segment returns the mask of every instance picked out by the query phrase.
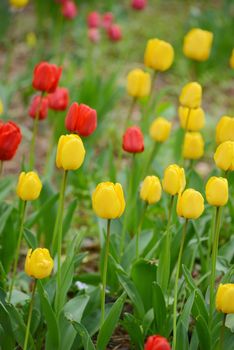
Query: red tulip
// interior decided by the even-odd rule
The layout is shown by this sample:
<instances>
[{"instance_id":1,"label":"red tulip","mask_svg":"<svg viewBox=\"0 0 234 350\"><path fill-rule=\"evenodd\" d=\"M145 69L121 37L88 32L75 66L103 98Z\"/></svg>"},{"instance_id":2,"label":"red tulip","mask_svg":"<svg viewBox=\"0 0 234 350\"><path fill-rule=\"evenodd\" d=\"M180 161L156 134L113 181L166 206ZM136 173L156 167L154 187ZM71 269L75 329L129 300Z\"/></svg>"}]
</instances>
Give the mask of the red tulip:
<instances>
[{"instance_id":1,"label":"red tulip","mask_svg":"<svg viewBox=\"0 0 234 350\"><path fill-rule=\"evenodd\" d=\"M98 43L100 40L100 33L98 29L96 28L89 28L88 31L88 37L90 41L94 43Z\"/></svg>"},{"instance_id":2,"label":"red tulip","mask_svg":"<svg viewBox=\"0 0 234 350\"><path fill-rule=\"evenodd\" d=\"M0 161L2 161L11 160L14 156L21 141L22 137L21 131L20 129L15 123L10 121L5 123L5 125L0 119Z\"/></svg>"},{"instance_id":3,"label":"red tulip","mask_svg":"<svg viewBox=\"0 0 234 350\"><path fill-rule=\"evenodd\" d=\"M102 27L105 27L103 28L108 29L113 22L114 18L113 14L110 12L108 12L104 14L102 18Z\"/></svg>"},{"instance_id":4,"label":"red tulip","mask_svg":"<svg viewBox=\"0 0 234 350\"><path fill-rule=\"evenodd\" d=\"M100 19L100 14L98 12L94 11L90 13L89 14L87 18L87 24L89 28L98 28L100 25L101 17Z\"/></svg>"},{"instance_id":5,"label":"red tulip","mask_svg":"<svg viewBox=\"0 0 234 350\"><path fill-rule=\"evenodd\" d=\"M75 132L82 136L88 136L94 132L97 126L97 114L95 110L84 104L77 105L79 104L75 102L70 106L70 107L67 114L65 122L65 125L68 130L72 132Z\"/></svg>"},{"instance_id":6,"label":"red tulip","mask_svg":"<svg viewBox=\"0 0 234 350\"><path fill-rule=\"evenodd\" d=\"M54 92L57 87L62 71L62 67L59 67L54 64L51 64L47 62L42 62L37 65L36 65L34 69L33 80L32 84L35 89L40 91L47 92L49 93Z\"/></svg>"},{"instance_id":7,"label":"red tulip","mask_svg":"<svg viewBox=\"0 0 234 350\"><path fill-rule=\"evenodd\" d=\"M145 344L144 349L145 350L171 350L170 344L168 343L167 339L159 335L152 335L154 336L149 336Z\"/></svg>"},{"instance_id":8,"label":"red tulip","mask_svg":"<svg viewBox=\"0 0 234 350\"><path fill-rule=\"evenodd\" d=\"M145 8L147 4L147 0L132 0L131 5L133 9L137 10L141 10Z\"/></svg>"},{"instance_id":9,"label":"red tulip","mask_svg":"<svg viewBox=\"0 0 234 350\"><path fill-rule=\"evenodd\" d=\"M31 102L28 113L30 114L28 115L34 119L36 118L39 112L38 119L42 120L46 118L48 113L48 98L46 97L42 97L39 95L35 95L37 96L34 96Z\"/></svg>"},{"instance_id":10,"label":"red tulip","mask_svg":"<svg viewBox=\"0 0 234 350\"><path fill-rule=\"evenodd\" d=\"M66 19L70 20L74 19L77 15L78 12L77 7L74 1L70 0L64 1L61 8L62 14Z\"/></svg>"},{"instance_id":11,"label":"red tulip","mask_svg":"<svg viewBox=\"0 0 234 350\"><path fill-rule=\"evenodd\" d=\"M140 153L144 151L144 137L142 133L140 128L136 126L132 126L134 127L129 127L125 132L123 136L123 139L122 146L125 151L131 153Z\"/></svg>"},{"instance_id":12,"label":"red tulip","mask_svg":"<svg viewBox=\"0 0 234 350\"><path fill-rule=\"evenodd\" d=\"M107 33L110 40L115 42L121 40L122 38L122 32L120 26L116 24L112 24L107 30Z\"/></svg>"},{"instance_id":13,"label":"red tulip","mask_svg":"<svg viewBox=\"0 0 234 350\"><path fill-rule=\"evenodd\" d=\"M67 89L63 87L57 87L57 89L52 93L48 95L48 99L49 107L50 109L58 111L62 111L66 110L67 107L69 102L69 94L68 89Z\"/></svg>"}]
</instances>

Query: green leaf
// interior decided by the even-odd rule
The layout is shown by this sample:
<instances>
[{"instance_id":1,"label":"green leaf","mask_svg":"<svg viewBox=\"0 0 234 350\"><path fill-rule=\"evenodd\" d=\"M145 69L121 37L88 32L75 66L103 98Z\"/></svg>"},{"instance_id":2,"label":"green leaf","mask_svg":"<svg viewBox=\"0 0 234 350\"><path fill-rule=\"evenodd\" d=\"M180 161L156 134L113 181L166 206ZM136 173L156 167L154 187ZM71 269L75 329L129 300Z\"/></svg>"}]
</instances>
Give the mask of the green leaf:
<instances>
[{"instance_id":1,"label":"green leaf","mask_svg":"<svg viewBox=\"0 0 234 350\"><path fill-rule=\"evenodd\" d=\"M68 321L71 322L72 325L80 336L82 340L82 345L83 343L84 350L96 350L94 345L88 332L86 328L80 323L68 318Z\"/></svg>"},{"instance_id":2,"label":"green leaf","mask_svg":"<svg viewBox=\"0 0 234 350\"><path fill-rule=\"evenodd\" d=\"M34 249L36 249L38 246L37 238L35 234L26 228L25 228L23 232L23 235L29 247L29 248Z\"/></svg>"},{"instance_id":3,"label":"green leaf","mask_svg":"<svg viewBox=\"0 0 234 350\"><path fill-rule=\"evenodd\" d=\"M201 350L206 350L210 349L210 333L207 324L202 315L199 315L196 319L196 328L199 340L199 345Z\"/></svg>"},{"instance_id":4,"label":"green leaf","mask_svg":"<svg viewBox=\"0 0 234 350\"><path fill-rule=\"evenodd\" d=\"M0 302L0 324L4 330L0 336L0 342L2 349L7 350L12 350L14 347L14 335L12 329L9 315L7 310L3 304L4 303Z\"/></svg>"},{"instance_id":5,"label":"green leaf","mask_svg":"<svg viewBox=\"0 0 234 350\"><path fill-rule=\"evenodd\" d=\"M69 205L66 210L66 214L63 223L63 236L64 238L69 229L71 225L74 213L76 209L78 201L79 200L75 199Z\"/></svg>"},{"instance_id":6,"label":"green leaf","mask_svg":"<svg viewBox=\"0 0 234 350\"><path fill-rule=\"evenodd\" d=\"M209 317L207 307L203 296L200 290L197 289L195 292L195 297L193 305L192 312L195 318L197 318L200 314L206 322L207 323L208 323L208 319Z\"/></svg>"},{"instance_id":7,"label":"green leaf","mask_svg":"<svg viewBox=\"0 0 234 350\"><path fill-rule=\"evenodd\" d=\"M188 269L185 265L182 265L183 274L187 283L188 286L191 291L193 291L197 289L197 287L192 278L190 273Z\"/></svg>"},{"instance_id":8,"label":"green leaf","mask_svg":"<svg viewBox=\"0 0 234 350\"><path fill-rule=\"evenodd\" d=\"M153 305L154 315L156 323L156 327L157 331L160 335L165 335L166 318L167 314L166 306L163 293L162 292L161 287L155 281L153 284L152 290L153 288Z\"/></svg>"},{"instance_id":9,"label":"green leaf","mask_svg":"<svg viewBox=\"0 0 234 350\"><path fill-rule=\"evenodd\" d=\"M189 327L190 316L191 312L195 297L195 292L193 292L189 297L185 304L182 312L178 322L183 322L183 325L185 328L187 332Z\"/></svg>"},{"instance_id":10,"label":"green leaf","mask_svg":"<svg viewBox=\"0 0 234 350\"><path fill-rule=\"evenodd\" d=\"M124 319L122 323L124 328L126 329L130 337L132 345L136 345L136 349L142 350L143 348L144 339L143 336L141 329L139 325L139 321L132 315L128 313L127 312L124 316Z\"/></svg>"},{"instance_id":11,"label":"green leaf","mask_svg":"<svg viewBox=\"0 0 234 350\"><path fill-rule=\"evenodd\" d=\"M179 322L177 326L177 337L176 350L188 350L189 348L189 344L187 330L183 323L184 322Z\"/></svg>"}]
</instances>

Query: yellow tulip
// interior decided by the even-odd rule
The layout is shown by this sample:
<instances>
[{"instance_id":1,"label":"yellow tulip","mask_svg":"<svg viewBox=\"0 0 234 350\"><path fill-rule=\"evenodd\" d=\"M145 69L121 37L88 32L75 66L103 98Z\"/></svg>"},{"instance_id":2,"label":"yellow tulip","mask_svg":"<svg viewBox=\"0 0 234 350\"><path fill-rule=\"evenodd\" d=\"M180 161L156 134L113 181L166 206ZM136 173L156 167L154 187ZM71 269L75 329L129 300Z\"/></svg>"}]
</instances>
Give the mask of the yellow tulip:
<instances>
[{"instance_id":1,"label":"yellow tulip","mask_svg":"<svg viewBox=\"0 0 234 350\"><path fill-rule=\"evenodd\" d=\"M71 135L61 135L58 143L56 159L56 164L58 168L62 168L65 170L75 170L79 168L80 168L83 163L85 155L85 151L82 140L79 136L74 134L69 134Z\"/></svg>"},{"instance_id":2,"label":"yellow tulip","mask_svg":"<svg viewBox=\"0 0 234 350\"><path fill-rule=\"evenodd\" d=\"M0 98L0 114L1 116L4 112L4 107L3 102Z\"/></svg>"},{"instance_id":3,"label":"yellow tulip","mask_svg":"<svg viewBox=\"0 0 234 350\"><path fill-rule=\"evenodd\" d=\"M228 200L228 182L226 178L218 177L214 177L213 175L208 181L206 185L206 198L208 203L213 206L225 206Z\"/></svg>"},{"instance_id":4,"label":"yellow tulip","mask_svg":"<svg viewBox=\"0 0 234 350\"><path fill-rule=\"evenodd\" d=\"M151 86L151 78L149 73L147 73L140 69L135 69L131 71L130 71L127 77L127 91L129 95L135 97L139 98L147 96L150 94Z\"/></svg>"},{"instance_id":5,"label":"yellow tulip","mask_svg":"<svg viewBox=\"0 0 234 350\"><path fill-rule=\"evenodd\" d=\"M186 132L184 140L183 149L183 157L186 159L191 159L195 160L200 158L203 156L204 152L204 141L201 134L198 132Z\"/></svg>"},{"instance_id":6,"label":"yellow tulip","mask_svg":"<svg viewBox=\"0 0 234 350\"><path fill-rule=\"evenodd\" d=\"M185 187L186 183L185 174L184 169L175 164L172 164L167 167L164 172L164 176L162 182L163 190L167 193L171 195L175 195L183 191Z\"/></svg>"},{"instance_id":7,"label":"yellow tulip","mask_svg":"<svg viewBox=\"0 0 234 350\"><path fill-rule=\"evenodd\" d=\"M193 189L186 189L182 194L180 193L178 197L177 204L177 213L178 215L187 219L195 219L199 218L202 214L204 210L204 201L203 197L200 192L196 191Z\"/></svg>"},{"instance_id":8,"label":"yellow tulip","mask_svg":"<svg viewBox=\"0 0 234 350\"><path fill-rule=\"evenodd\" d=\"M234 68L234 50L233 48L231 55L230 60L229 64L230 62L230 66L233 70Z\"/></svg>"},{"instance_id":9,"label":"yellow tulip","mask_svg":"<svg viewBox=\"0 0 234 350\"><path fill-rule=\"evenodd\" d=\"M161 184L159 178L155 176L147 176L144 180L141 187L140 194L140 198L144 201L148 202L148 204L153 204L159 201L161 197L161 191L162 193Z\"/></svg>"},{"instance_id":10,"label":"yellow tulip","mask_svg":"<svg viewBox=\"0 0 234 350\"><path fill-rule=\"evenodd\" d=\"M121 184L117 183L115 184L111 182L101 182L96 188L92 195L92 202L93 210L95 211L96 215L102 218L107 219L114 219L119 217L123 214L125 207L125 202L123 190Z\"/></svg>"},{"instance_id":11,"label":"yellow tulip","mask_svg":"<svg viewBox=\"0 0 234 350\"><path fill-rule=\"evenodd\" d=\"M26 42L28 46L28 47L33 48L36 46L37 42L37 38L34 32L28 32L26 36Z\"/></svg>"},{"instance_id":12,"label":"yellow tulip","mask_svg":"<svg viewBox=\"0 0 234 350\"><path fill-rule=\"evenodd\" d=\"M174 58L174 50L172 46L167 42L154 38L156 39L152 39L148 40L144 56L144 62L145 66L146 66L153 69L157 71L165 71L170 68L173 62Z\"/></svg>"},{"instance_id":13,"label":"yellow tulip","mask_svg":"<svg viewBox=\"0 0 234 350\"><path fill-rule=\"evenodd\" d=\"M19 198L23 200L23 201L27 201L36 200L39 196L42 188L42 184L36 172L31 171L27 173L23 172L22 171L19 177L16 191Z\"/></svg>"},{"instance_id":14,"label":"yellow tulip","mask_svg":"<svg viewBox=\"0 0 234 350\"><path fill-rule=\"evenodd\" d=\"M234 118L227 116L223 116L219 121L216 127L216 142L219 144L226 141L234 141Z\"/></svg>"},{"instance_id":15,"label":"yellow tulip","mask_svg":"<svg viewBox=\"0 0 234 350\"><path fill-rule=\"evenodd\" d=\"M213 33L208 31L197 28L194 28L187 33L184 38L183 51L184 55L189 58L198 61L205 61L209 58L212 44L213 40Z\"/></svg>"},{"instance_id":16,"label":"yellow tulip","mask_svg":"<svg viewBox=\"0 0 234 350\"><path fill-rule=\"evenodd\" d=\"M28 276L33 277L37 279L42 279L47 277L51 274L54 264L53 260L50 255L48 249L42 248L38 248L34 250L30 249L29 248L27 255L25 263L25 271Z\"/></svg>"},{"instance_id":17,"label":"yellow tulip","mask_svg":"<svg viewBox=\"0 0 234 350\"><path fill-rule=\"evenodd\" d=\"M225 141L218 146L214 155L214 159L217 167L225 171L232 170L230 171L234 170L234 142L232 141Z\"/></svg>"},{"instance_id":18,"label":"yellow tulip","mask_svg":"<svg viewBox=\"0 0 234 350\"><path fill-rule=\"evenodd\" d=\"M9 0L11 6L18 8L19 8L19 9L24 7L28 4L29 0Z\"/></svg>"},{"instance_id":19,"label":"yellow tulip","mask_svg":"<svg viewBox=\"0 0 234 350\"><path fill-rule=\"evenodd\" d=\"M162 117L157 117L153 122L150 127L150 135L153 140L157 142L162 142L166 141L169 137L171 130L172 125L169 121Z\"/></svg>"},{"instance_id":20,"label":"yellow tulip","mask_svg":"<svg viewBox=\"0 0 234 350\"><path fill-rule=\"evenodd\" d=\"M183 87L179 98L180 104L184 107L192 108L196 108L200 107L201 103L202 95L202 89L201 85L196 82L190 82Z\"/></svg>"},{"instance_id":21,"label":"yellow tulip","mask_svg":"<svg viewBox=\"0 0 234 350\"><path fill-rule=\"evenodd\" d=\"M205 114L202 108L198 108L192 109L185 107L180 106L178 110L181 128L192 131L198 131L204 127L205 121Z\"/></svg>"},{"instance_id":22,"label":"yellow tulip","mask_svg":"<svg viewBox=\"0 0 234 350\"><path fill-rule=\"evenodd\" d=\"M234 313L234 284L227 283L229 284L220 284L217 291L216 298L216 307L217 311L227 314L231 314Z\"/></svg>"}]
</instances>

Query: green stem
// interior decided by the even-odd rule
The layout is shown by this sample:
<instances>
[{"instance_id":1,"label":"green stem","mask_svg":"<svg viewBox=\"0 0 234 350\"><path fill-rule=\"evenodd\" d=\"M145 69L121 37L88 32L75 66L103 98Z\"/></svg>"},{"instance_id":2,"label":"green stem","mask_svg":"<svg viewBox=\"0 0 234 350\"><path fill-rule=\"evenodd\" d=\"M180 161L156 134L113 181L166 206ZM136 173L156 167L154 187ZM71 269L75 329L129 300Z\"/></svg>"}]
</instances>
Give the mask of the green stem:
<instances>
[{"instance_id":1,"label":"green stem","mask_svg":"<svg viewBox=\"0 0 234 350\"><path fill-rule=\"evenodd\" d=\"M102 326L105 320L105 296L106 286L107 276L108 258L109 253L110 237L110 229L111 221L109 218L107 221L106 244L105 245L105 251L104 262L102 278L102 283L101 302L101 320L100 327Z\"/></svg>"},{"instance_id":2,"label":"green stem","mask_svg":"<svg viewBox=\"0 0 234 350\"><path fill-rule=\"evenodd\" d=\"M136 235L136 259L138 258L139 254L139 238L141 231L142 226L144 218L148 205L148 204L146 201L142 211L140 219L139 224Z\"/></svg>"},{"instance_id":3,"label":"green stem","mask_svg":"<svg viewBox=\"0 0 234 350\"><path fill-rule=\"evenodd\" d=\"M185 139L186 134L188 130L189 119L192 109L190 108L188 108L188 112L186 118L185 126L184 130L183 139L181 152L182 166L184 166L184 163L185 159L183 157L183 150Z\"/></svg>"},{"instance_id":4,"label":"green stem","mask_svg":"<svg viewBox=\"0 0 234 350\"><path fill-rule=\"evenodd\" d=\"M9 290L9 294L8 301L10 304L11 300L12 294L15 281L16 271L18 263L20 250L21 243L22 239L24 223L26 211L26 207L27 203L25 200L23 203L21 218L20 223L19 233L18 237L16 250L15 255L14 263L13 265L12 278Z\"/></svg>"},{"instance_id":5,"label":"green stem","mask_svg":"<svg viewBox=\"0 0 234 350\"><path fill-rule=\"evenodd\" d=\"M182 235L181 242L178 259L177 266L175 282L174 296L173 313L173 349L175 350L176 348L176 336L177 316L177 309L178 289L178 284L180 271L182 258L183 249L185 241L188 220L187 218L184 224Z\"/></svg>"},{"instance_id":6,"label":"green stem","mask_svg":"<svg viewBox=\"0 0 234 350\"><path fill-rule=\"evenodd\" d=\"M131 118L137 99L135 98L137 97L133 97L132 101L130 105L129 111L126 119L125 128L127 128Z\"/></svg>"},{"instance_id":7,"label":"green stem","mask_svg":"<svg viewBox=\"0 0 234 350\"><path fill-rule=\"evenodd\" d=\"M219 350L223 350L224 334L225 329L225 325L227 314L224 314L223 316L223 320L220 332L220 337Z\"/></svg>"},{"instance_id":8,"label":"green stem","mask_svg":"<svg viewBox=\"0 0 234 350\"><path fill-rule=\"evenodd\" d=\"M148 173L152 163L159 149L160 145L159 143L155 142L151 152L149 156L145 167L144 166L143 177L142 175L143 179Z\"/></svg>"},{"instance_id":9,"label":"green stem","mask_svg":"<svg viewBox=\"0 0 234 350\"><path fill-rule=\"evenodd\" d=\"M28 318L26 332L25 337L23 350L27 350L28 340L30 332L30 328L32 315L33 307L34 297L36 289L37 280L35 279L32 292L30 304Z\"/></svg>"},{"instance_id":10,"label":"green stem","mask_svg":"<svg viewBox=\"0 0 234 350\"><path fill-rule=\"evenodd\" d=\"M214 311L214 298L215 292L214 294L215 285L216 265L217 256L218 252L219 236L221 219L222 209L222 207L217 207L216 209L215 216L215 220L214 233L213 235L214 241L212 250L211 265L210 288L210 301L209 320L209 324L211 330L213 313Z\"/></svg>"}]
</instances>

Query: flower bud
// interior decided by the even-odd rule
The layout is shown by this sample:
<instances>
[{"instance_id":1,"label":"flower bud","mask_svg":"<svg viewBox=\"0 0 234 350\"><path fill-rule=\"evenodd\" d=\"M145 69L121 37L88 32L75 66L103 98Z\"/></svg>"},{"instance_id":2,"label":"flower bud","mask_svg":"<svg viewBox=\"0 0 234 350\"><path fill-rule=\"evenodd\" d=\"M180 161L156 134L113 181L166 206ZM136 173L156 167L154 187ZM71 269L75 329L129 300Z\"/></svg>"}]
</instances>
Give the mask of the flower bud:
<instances>
[{"instance_id":1,"label":"flower bud","mask_svg":"<svg viewBox=\"0 0 234 350\"><path fill-rule=\"evenodd\" d=\"M77 105L79 104L75 102L70 106L66 117L65 124L66 128L71 132L74 132L86 137L92 134L95 130L97 126L97 114L95 110L84 104Z\"/></svg>"},{"instance_id":2,"label":"flower bud","mask_svg":"<svg viewBox=\"0 0 234 350\"><path fill-rule=\"evenodd\" d=\"M184 140L183 149L183 157L186 159L191 159L196 160L202 157L204 153L204 141L201 134L198 132L186 132Z\"/></svg>"},{"instance_id":3,"label":"flower bud","mask_svg":"<svg viewBox=\"0 0 234 350\"><path fill-rule=\"evenodd\" d=\"M148 67L153 69L157 71L165 71L170 68L173 62L174 58L174 50L172 46L168 43L162 40L156 39L157 38L148 40L144 56L144 64Z\"/></svg>"},{"instance_id":4,"label":"flower bud","mask_svg":"<svg viewBox=\"0 0 234 350\"><path fill-rule=\"evenodd\" d=\"M187 107L184 107L180 106L178 110L178 111L180 122L181 127L190 131L197 131L201 130L204 126L205 122L205 114L203 109L201 108L197 108L191 109Z\"/></svg>"},{"instance_id":5,"label":"flower bud","mask_svg":"<svg viewBox=\"0 0 234 350\"><path fill-rule=\"evenodd\" d=\"M111 182L101 182L96 188L92 195L92 203L93 209L97 216L106 219L115 219L119 217L123 214L125 207L125 202L123 190L121 184L117 183L115 184Z\"/></svg>"},{"instance_id":6,"label":"flower bud","mask_svg":"<svg viewBox=\"0 0 234 350\"><path fill-rule=\"evenodd\" d=\"M171 195L175 195L183 191L185 187L186 183L185 174L184 169L175 164L172 164L167 167L164 172L164 176L162 182L163 190L167 193Z\"/></svg>"},{"instance_id":7,"label":"flower bud","mask_svg":"<svg viewBox=\"0 0 234 350\"><path fill-rule=\"evenodd\" d=\"M186 189L182 194L180 193L178 197L177 204L177 215L183 217L187 219L195 219L199 218L202 214L204 210L204 201L203 197L200 192L196 191L193 189Z\"/></svg>"},{"instance_id":8,"label":"flower bud","mask_svg":"<svg viewBox=\"0 0 234 350\"><path fill-rule=\"evenodd\" d=\"M47 277L51 274L54 264L53 260L50 255L48 249L42 248L38 248L34 250L30 249L29 248L27 255L25 263L25 273L29 276L38 279L42 279Z\"/></svg>"},{"instance_id":9,"label":"flower bud","mask_svg":"<svg viewBox=\"0 0 234 350\"><path fill-rule=\"evenodd\" d=\"M106 29L108 29L110 27L114 20L114 15L110 12L106 12L108 13L104 13L104 15L102 17L102 27Z\"/></svg>"},{"instance_id":10,"label":"flower bud","mask_svg":"<svg viewBox=\"0 0 234 350\"><path fill-rule=\"evenodd\" d=\"M132 8L136 10L143 10L145 8L147 4L147 0L132 0L131 3Z\"/></svg>"},{"instance_id":11,"label":"flower bud","mask_svg":"<svg viewBox=\"0 0 234 350\"><path fill-rule=\"evenodd\" d=\"M66 1L62 3L61 11L63 16L67 19L70 20L72 20L77 16L78 12L77 7L75 2L71 0L66 0Z\"/></svg>"},{"instance_id":12,"label":"flower bud","mask_svg":"<svg viewBox=\"0 0 234 350\"><path fill-rule=\"evenodd\" d=\"M184 107L192 108L196 108L200 107L201 103L202 95L202 89L201 85L196 82L190 82L183 87L179 98L180 104Z\"/></svg>"},{"instance_id":13,"label":"flower bud","mask_svg":"<svg viewBox=\"0 0 234 350\"><path fill-rule=\"evenodd\" d=\"M107 31L108 37L111 41L116 42L121 40L122 38L122 31L120 26L116 24L112 24L108 27Z\"/></svg>"},{"instance_id":14,"label":"flower bud","mask_svg":"<svg viewBox=\"0 0 234 350\"><path fill-rule=\"evenodd\" d=\"M234 312L234 284L228 283L226 284L220 284L217 291L216 298L216 307L217 311L221 312L225 314L233 314Z\"/></svg>"},{"instance_id":15,"label":"flower bud","mask_svg":"<svg viewBox=\"0 0 234 350\"><path fill-rule=\"evenodd\" d=\"M35 33L33 32L28 32L26 35L26 42L28 47L31 48L35 48L37 44L37 38Z\"/></svg>"},{"instance_id":16,"label":"flower bud","mask_svg":"<svg viewBox=\"0 0 234 350\"><path fill-rule=\"evenodd\" d=\"M214 159L217 167L225 171L232 170L230 171L234 170L234 142L232 141L225 141L218 146L214 155Z\"/></svg>"},{"instance_id":17,"label":"flower bud","mask_svg":"<svg viewBox=\"0 0 234 350\"><path fill-rule=\"evenodd\" d=\"M98 28L89 28L88 31L88 38L91 42L96 44L97 43L100 41L100 33Z\"/></svg>"},{"instance_id":18,"label":"flower bud","mask_svg":"<svg viewBox=\"0 0 234 350\"><path fill-rule=\"evenodd\" d=\"M161 191L162 193L161 184L159 178L155 176L147 176L144 180L141 186L140 194L140 198L144 201L145 201L149 204L153 204L159 201L161 197Z\"/></svg>"},{"instance_id":19,"label":"flower bud","mask_svg":"<svg viewBox=\"0 0 234 350\"><path fill-rule=\"evenodd\" d=\"M183 51L184 55L189 58L198 61L205 61L209 58L212 44L213 40L213 33L208 31L197 28L193 28L186 34L184 38Z\"/></svg>"},{"instance_id":20,"label":"flower bud","mask_svg":"<svg viewBox=\"0 0 234 350\"><path fill-rule=\"evenodd\" d=\"M170 344L169 343L166 338L163 337L159 335L152 335L154 336L149 336L144 346L144 350L171 350Z\"/></svg>"},{"instance_id":21,"label":"flower bud","mask_svg":"<svg viewBox=\"0 0 234 350\"><path fill-rule=\"evenodd\" d=\"M169 121L162 117L157 117L153 122L150 127L150 135L153 140L157 142L164 142L169 138L171 130L172 125Z\"/></svg>"},{"instance_id":22,"label":"flower bud","mask_svg":"<svg viewBox=\"0 0 234 350\"><path fill-rule=\"evenodd\" d=\"M128 73L127 80L127 91L129 95L135 97L135 98L139 98L147 96L150 94L151 86L151 81L150 74L143 71L144 70L138 69L134 69Z\"/></svg>"},{"instance_id":23,"label":"flower bud","mask_svg":"<svg viewBox=\"0 0 234 350\"><path fill-rule=\"evenodd\" d=\"M134 127L129 127L125 132L123 136L122 146L124 151L131 153L140 153L144 151L144 137L142 133L140 128L136 126L132 126Z\"/></svg>"},{"instance_id":24,"label":"flower bud","mask_svg":"<svg viewBox=\"0 0 234 350\"><path fill-rule=\"evenodd\" d=\"M17 150L22 138L21 130L20 129L15 123L10 121L5 123L3 123L0 119L0 161L4 161L11 160L14 156Z\"/></svg>"},{"instance_id":25,"label":"flower bud","mask_svg":"<svg viewBox=\"0 0 234 350\"><path fill-rule=\"evenodd\" d=\"M0 98L0 117L4 112L4 105L2 100Z\"/></svg>"},{"instance_id":26,"label":"flower bud","mask_svg":"<svg viewBox=\"0 0 234 350\"><path fill-rule=\"evenodd\" d=\"M85 151L82 140L79 136L74 134L69 134L71 135L64 135L60 136L57 149L56 162L56 164L58 168L62 168L65 170L76 170L81 167L83 163L85 155Z\"/></svg>"},{"instance_id":27,"label":"flower bud","mask_svg":"<svg viewBox=\"0 0 234 350\"><path fill-rule=\"evenodd\" d=\"M227 116L223 116L219 121L216 127L216 142L219 144L226 141L234 141L234 118Z\"/></svg>"},{"instance_id":28,"label":"flower bud","mask_svg":"<svg viewBox=\"0 0 234 350\"><path fill-rule=\"evenodd\" d=\"M40 193L42 188L42 184L39 177L38 178L38 174L32 171L27 173L23 172L22 171L19 177L16 191L19 198L24 201L29 201L36 200L40 195Z\"/></svg>"},{"instance_id":29,"label":"flower bud","mask_svg":"<svg viewBox=\"0 0 234 350\"><path fill-rule=\"evenodd\" d=\"M19 9L24 7L28 4L29 0L10 0L9 3L10 1L10 5L14 7Z\"/></svg>"},{"instance_id":30,"label":"flower bud","mask_svg":"<svg viewBox=\"0 0 234 350\"><path fill-rule=\"evenodd\" d=\"M38 119L41 120L45 119L47 117L48 113L48 99L47 97L43 97L36 95L38 96L34 96L31 102L28 112L29 116L34 119L38 116Z\"/></svg>"},{"instance_id":31,"label":"flower bud","mask_svg":"<svg viewBox=\"0 0 234 350\"><path fill-rule=\"evenodd\" d=\"M213 175L208 181L206 185L206 198L208 203L213 206L225 206L228 200L228 182L226 178L218 177L214 177Z\"/></svg>"},{"instance_id":32,"label":"flower bud","mask_svg":"<svg viewBox=\"0 0 234 350\"><path fill-rule=\"evenodd\" d=\"M231 55L229 63L230 63L230 66L233 70L234 68L234 50L233 48Z\"/></svg>"},{"instance_id":33,"label":"flower bud","mask_svg":"<svg viewBox=\"0 0 234 350\"><path fill-rule=\"evenodd\" d=\"M87 21L88 28L98 28L100 25L101 17L100 19L100 14L98 12L94 11L88 14Z\"/></svg>"},{"instance_id":34,"label":"flower bud","mask_svg":"<svg viewBox=\"0 0 234 350\"><path fill-rule=\"evenodd\" d=\"M47 62L42 62L38 64L37 64L34 69L33 80L32 84L33 84L34 89L50 93L55 91L59 82L60 77L62 72L62 67L58 67L54 64L51 64Z\"/></svg>"},{"instance_id":35,"label":"flower bud","mask_svg":"<svg viewBox=\"0 0 234 350\"><path fill-rule=\"evenodd\" d=\"M68 89L67 89L63 87L57 87L57 89L52 93L48 95L49 108L56 111L62 111L66 110L69 102L69 94Z\"/></svg>"}]
</instances>

